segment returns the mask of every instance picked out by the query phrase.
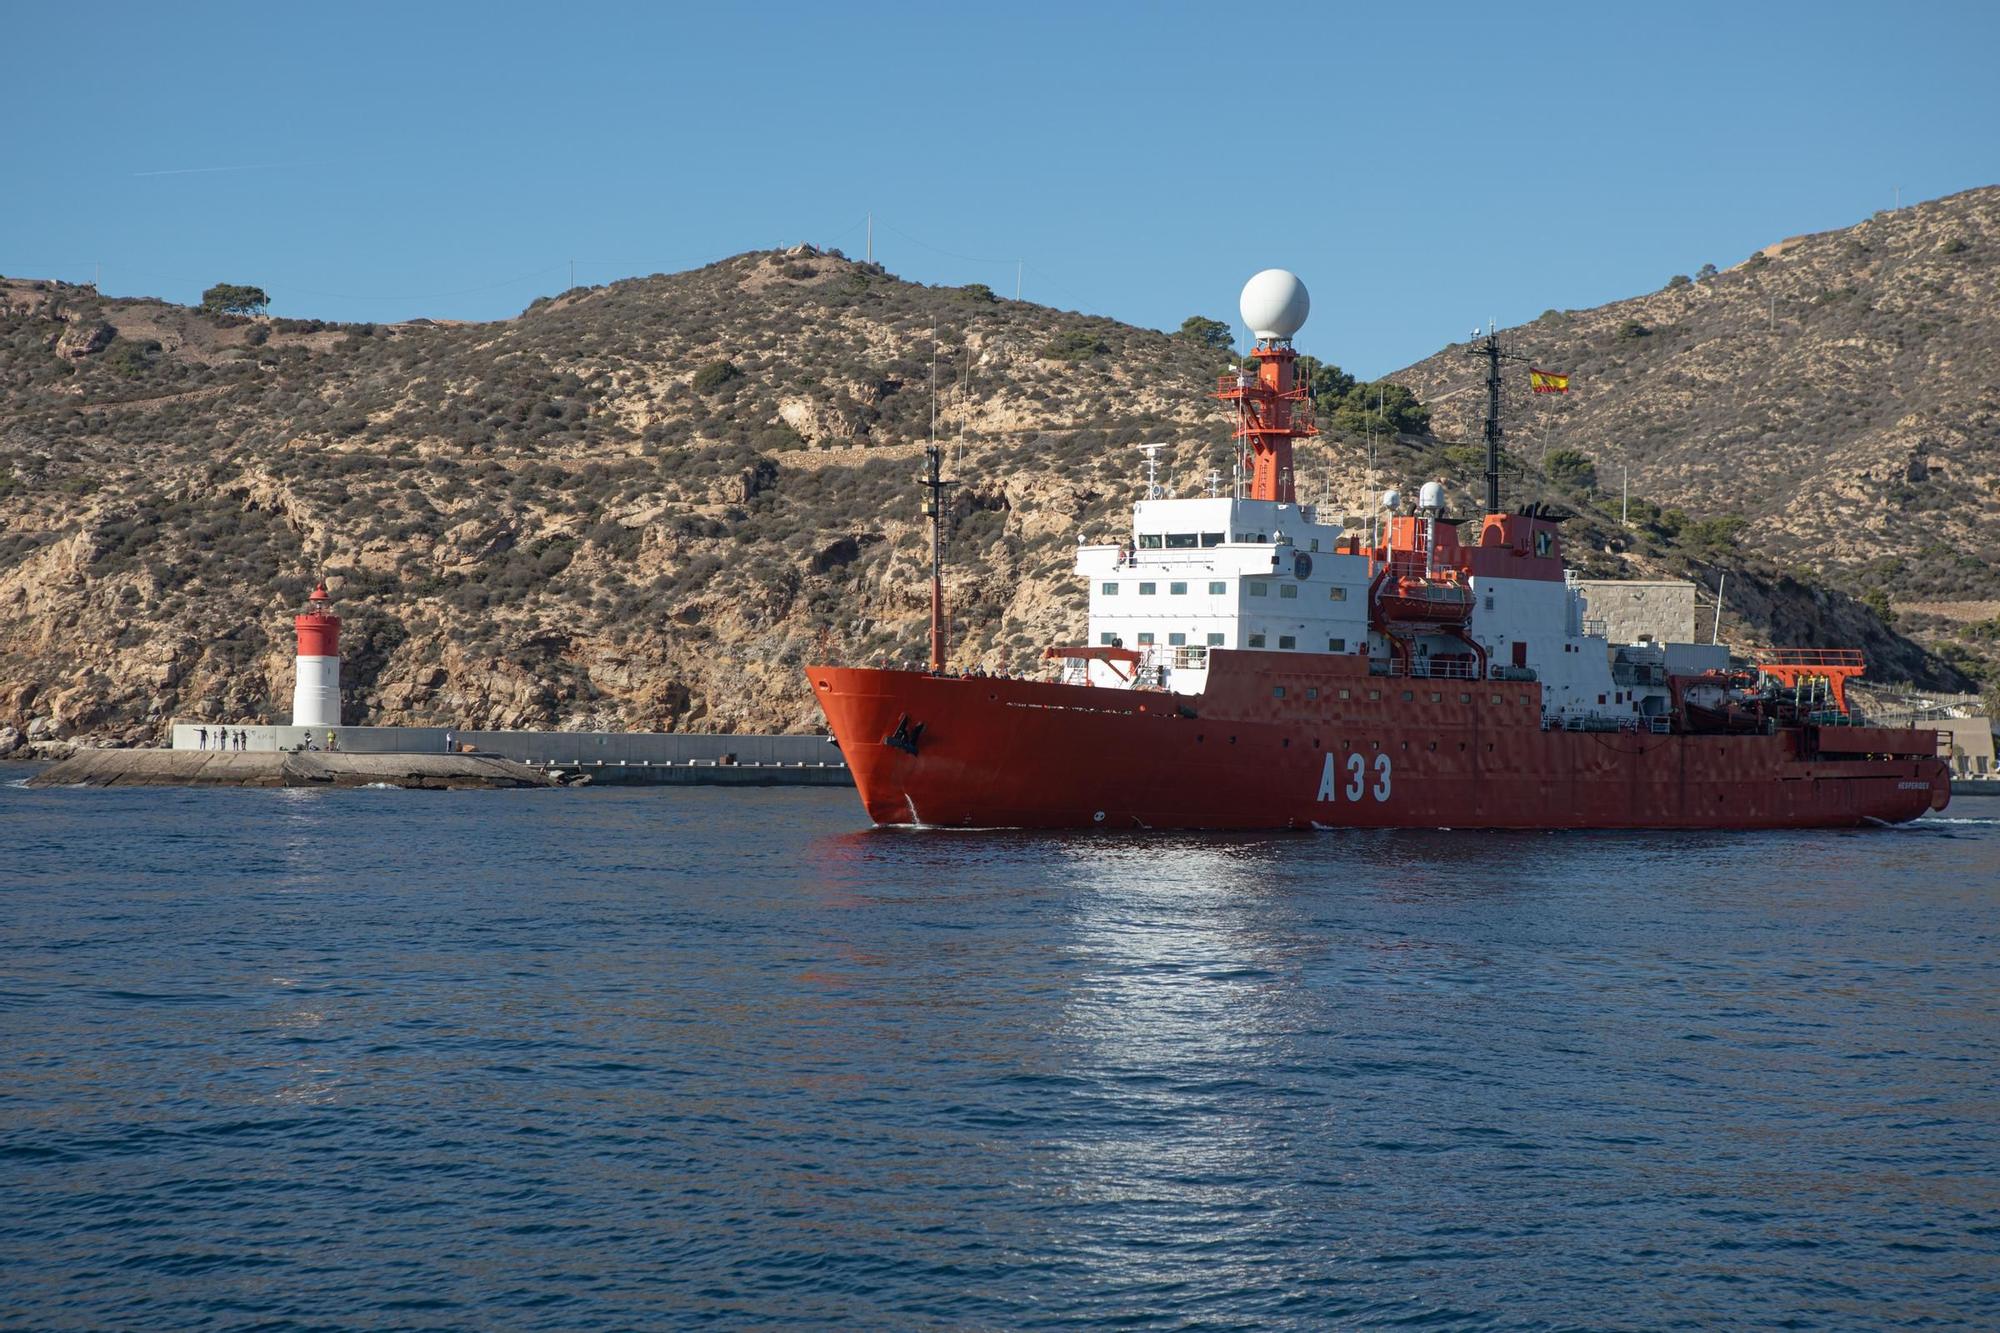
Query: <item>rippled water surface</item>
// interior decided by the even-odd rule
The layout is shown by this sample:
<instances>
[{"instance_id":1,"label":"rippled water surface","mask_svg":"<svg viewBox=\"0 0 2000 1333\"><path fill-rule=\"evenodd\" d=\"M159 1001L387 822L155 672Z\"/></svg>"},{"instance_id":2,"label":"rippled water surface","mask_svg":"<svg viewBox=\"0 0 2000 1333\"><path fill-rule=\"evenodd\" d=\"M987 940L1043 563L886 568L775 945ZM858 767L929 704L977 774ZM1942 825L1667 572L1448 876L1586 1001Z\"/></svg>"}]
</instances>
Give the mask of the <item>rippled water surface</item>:
<instances>
[{"instance_id":1,"label":"rippled water surface","mask_svg":"<svg viewBox=\"0 0 2000 1333\"><path fill-rule=\"evenodd\" d=\"M1385 1324L1634 1327L2000 1324L2000 801L1967 799L1913 829L1778 835L1478 835L1438 833L1155 838L865 832L851 792L659 790L499 794L0 790L0 1324L34 1327L566 1327L679 1326L1312 1328Z\"/></svg>"}]
</instances>

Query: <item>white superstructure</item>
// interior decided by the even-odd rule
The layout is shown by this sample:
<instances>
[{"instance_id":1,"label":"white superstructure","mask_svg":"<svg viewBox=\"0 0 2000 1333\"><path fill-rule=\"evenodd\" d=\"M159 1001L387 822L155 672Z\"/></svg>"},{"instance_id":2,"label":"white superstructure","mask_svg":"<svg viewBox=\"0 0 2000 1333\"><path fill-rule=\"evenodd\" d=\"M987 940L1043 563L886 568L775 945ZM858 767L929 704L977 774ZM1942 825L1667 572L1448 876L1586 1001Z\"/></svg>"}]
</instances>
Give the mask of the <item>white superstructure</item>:
<instances>
[{"instance_id":1,"label":"white superstructure","mask_svg":"<svg viewBox=\"0 0 2000 1333\"><path fill-rule=\"evenodd\" d=\"M1691 676L1728 667L1726 647L1692 644L1611 645L1592 619L1578 579L1562 570L1553 522L1510 515L1487 521L1484 548L1459 546L1457 528L1442 518L1443 487L1428 482L1418 518L1391 518L1380 547L1318 518L1313 506L1226 497L1143 500L1134 507L1132 532L1121 541L1078 544L1075 572L1089 581L1087 646L1133 650L1139 662L1079 658L1072 670L1095 685L1164 688L1178 694L1199 694L1207 685L1210 652L1226 649L1366 657L1372 675L1533 680L1541 683L1544 719L1551 725L1647 724L1670 711L1668 675ZM1376 599L1397 571L1425 568L1425 560L1470 593L1469 614L1456 626L1397 622ZM1501 571L1519 564L1520 578Z\"/></svg>"}]
</instances>

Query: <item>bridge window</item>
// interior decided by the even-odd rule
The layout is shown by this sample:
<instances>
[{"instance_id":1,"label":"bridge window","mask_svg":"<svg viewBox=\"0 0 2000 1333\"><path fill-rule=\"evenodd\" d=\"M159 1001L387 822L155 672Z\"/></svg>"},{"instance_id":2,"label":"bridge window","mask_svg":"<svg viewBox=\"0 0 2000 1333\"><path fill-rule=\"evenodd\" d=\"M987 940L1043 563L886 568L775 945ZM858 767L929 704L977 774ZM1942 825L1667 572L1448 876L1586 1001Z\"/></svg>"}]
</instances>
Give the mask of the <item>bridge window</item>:
<instances>
[{"instance_id":1,"label":"bridge window","mask_svg":"<svg viewBox=\"0 0 2000 1333\"><path fill-rule=\"evenodd\" d=\"M1200 535L1200 543L1202 547L1213 547L1222 544L1225 534L1218 532L1205 532Z\"/></svg>"},{"instance_id":2,"label":"bridge window","mask_svg":"<svg viewBox=\"0 0 2000 1333\"><path fill-rule=\"evenodd\" d=\"M1347 600L1347 588L1340 586L1336 586L1329 589L1329 596L1331 601L1340 602Z\"/></svg>"},{"instance_id":3,"label":"bridge window","mask_svg":"<svg viewBox=\"0 0 2000 1333\"><path fill-rule=\"evenodd\" d=\"M1138 539L1140 549L1160 549L1163 544L1163 538L1158 534L1141 534Z\"/></svg>"},{"instance_id":4,"label":"bridge window","mask_svg":"<svg viewBox=\"0 0 2000 1333\"><path fill-rule=\"evenodd\" d=\"M1265 635L1262 633L1253 633L1248 636L1248 646L1252 648L1261 648L1265 647Z\"/></svg>"},{"instance_id":5,"label":"bridge window","mask_svg":"<svg viewBox=\"0 0 2000 1333\"><path fill-rule=\"evenodd\" d=\"M1186 633L1175 632L1169 634L1169 644L1172 646L1184 646L1186 643Z\"/></svg>"},{"instance_id":6,"label":"bridge window","mask_svg":"<svg viewBox=\"0 0 2000 1333\"><path fill-rule=\"evenodd\" d=\"M1226 594L1227 588L1226 582L1222 581L1211 581L1208 585L1208 592L1212 595L1221 595Z\"/></svg>"},{"instance_id":7,"label":"bridge window","mask_svg":"<svg viewBox=\"0 0 2000 1333\"><path fill-rule=\"evenodd\" d=\"M1101 585L1101 593L1108 596L1117 594L1119 589L1119 584L1115 582L1106 582Z\"/></svg>"},{"instance_id":8,"label":"bridge window","mask_svg":"<svg viewBox=\"0 0 2000 1333\"><path fill-rule=\"evenodd\" d=\"M1328 643L1328 651L1335 653L1344 653L1346 650L1346 644L1344 638L1329 638Z\"/></svg>"},{"instance_id":9,"label":"bridge window","mask_svg":"<svg viewBox=\"0 0 2000 1333\"><path fill-rule=\"evenodd\" d=\"M1268 596L1269 585L1263 581L1246 580L1244 586L1249 596L1256 597Z\"/></svg>"},{"instance_id":10,"label":"bridge window","mask_svg":"<svg viewBox=\"0 0 2000 1333\"><path fill-rule=\"evenodd\" d=\"M1200 544L1198 534L1192 533L1167 534L1165 546L1170 549L1184 549L1195 548Z\"/></svg>"},{"instance_id":11,"label":"bridge window","mask_svg":"<svg viewBox=\"0 0 2000 1333\"><path fill-rule=\"evenodd\" d=\"M1279 589L1279 595L1281 599L1298 599L1298 589L1296 584L1280 584Z\"/></svg>"},{"instance_id":12,"label":"bridge window","mask_svg":"<svg viewBox=\"0 0 2000 1333\"><path fill-rule=\"evenodd\" d=\"M1155 595L1157 586L1155 582L1141 582L1138 586L1138 593L1141 595Z\"/></svg>"},{"instance_id":13,"label":"bridge window","mask_svg":"<svg viewBox=\"0 0 2000 1333\"><path fill-rule=\"evenodd\" d=\"M1278 699L1282 699L1286 697L1286 687L1281 685L1273 686L1272 697Z\"/></svg>"},{"instance_id":14,"label":"bridge window","mask_svg":"<svg viewBox=\"0 0 2000 1333\"><path fill-rule=\"evenodd\" d=\"M1115 633L1107 631L1108 632L1101 632L1099 642L1101 646L1113 646L1117 643Z\"/></svg>"},{"instance_id":15,"label":"bridge window","mask_svg":"<svg viewBox=\"0 0 2000 1333\"><path fill-rule=\"evenodd\" d=\"M1224 634L1217 632L1209 632L1206 637L1208 646L1222 646L1225 638Z\"/></svg>"},{"instance_id":16,"label":"bridge window","mask_svg":"<svg viewBox=\"0 0 2000 1333\"><path fill-rule=\"evenodd\" d=\"M1144 646L1151 646L1154 642L1154 634L1150 632L1142 632L1137 635L1137 644Z\"/></svg>"},{"instance_id":17,"label":"bridge window","mask_svg":"<svg viewBox=\"0 0 2000 1333\"><path fill-rule=\"evenodd\" d=\"M1279 638L1279 648L1288 650L1296 648L1296 637L1291 635L1284 635Z\"/></svg>"},{"instance_id":18,"label":"bridge window","mask_svg":"<svg viewBox=\"0 0 2000 1333\"><path fill-rule=\"evenodd\" d=\"M1186 595L1188 588L1187 583L1183 582L1172 582L1170 585L1170 595Z\"/></svg>"}]
</instances>

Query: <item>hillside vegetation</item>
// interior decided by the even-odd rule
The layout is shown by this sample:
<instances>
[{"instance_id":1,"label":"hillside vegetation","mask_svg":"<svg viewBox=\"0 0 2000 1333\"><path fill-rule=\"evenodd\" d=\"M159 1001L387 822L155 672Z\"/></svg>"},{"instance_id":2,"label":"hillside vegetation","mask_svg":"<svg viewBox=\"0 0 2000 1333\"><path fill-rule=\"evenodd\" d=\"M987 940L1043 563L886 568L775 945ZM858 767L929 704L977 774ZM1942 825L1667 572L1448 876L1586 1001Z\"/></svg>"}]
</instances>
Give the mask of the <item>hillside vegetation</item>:
<instances>
[{"instance_id":1,"label":"hillside vegetation","mask_svg":"<svg viewBox=\"0 0 2000 1333\"><path fill-rule=\"evenodd\" d=\"M1986 188L1876 216L1854 227L1781 241L1719 271L1673 276L1659 292L1588 310L1550 311L1504 338L1536 365L1571 373L1571 394L1530 396L1519 374L1512 444L1523 457L1568 480L1556 493L1616 498L1629 470L1635 540L1701 544L1702 531L1803 579L1865 599L1960 668L2000 685L2000 680L2000 372L2000 188ZM1440 434L1477 434L1480 368L1461 344L1393 376L1431 404Z\"/></svg>"},{"instance_id":2,"label":"hillside vegetation","mask_svg":"<svg viewBox=\"0 0 2000 1333\"><path fill-rule=\"evenodd\" d=\"M259 316L247 294L197 310L37 280L0 280L0 734L151 741L170 715L283 720L291 692L291 612L324 573L347 620L345 680L351 722L782 731L818 725L798 668L810 658L917 660L923 650L926 548L913 481L933 413L963 484L953 499L950 584L958 664L1029 670L1041 645L1079 632L1084 597L1067 572L1077 535L1119 532L1137 488L1139 441L1167 440L1169 485L1190 494L1229 469L1228 415L1207 396L1229 358L1197 321L1176 336L996 298L985 287L927 288L806 246L563 294L498 324L329 325ZM1955 678L1849 598L1784 569L1785 551L1744 559L1706 519L1741 502L1684 500L1694 518L1680 530L1623 531L1587 487L1573 486L1573 552L1596 572L1712 574L1727 563L1732 630L1751 638L1865 643L1891 673L1948 683ZM1446 475L1469 504L1478 463L1472 450L1386 429L1369 472L1365 395L1331 367L1322 369L1336 432L1301 450L1301 492L1341 513L1365 514L1369 486ZM1389 393L1396 425L1423 422L1424 380L1416 367L1410 394ZM1531 457L1513 457L1515 492L1557 489Z\"/></svg>"}]
</instances>

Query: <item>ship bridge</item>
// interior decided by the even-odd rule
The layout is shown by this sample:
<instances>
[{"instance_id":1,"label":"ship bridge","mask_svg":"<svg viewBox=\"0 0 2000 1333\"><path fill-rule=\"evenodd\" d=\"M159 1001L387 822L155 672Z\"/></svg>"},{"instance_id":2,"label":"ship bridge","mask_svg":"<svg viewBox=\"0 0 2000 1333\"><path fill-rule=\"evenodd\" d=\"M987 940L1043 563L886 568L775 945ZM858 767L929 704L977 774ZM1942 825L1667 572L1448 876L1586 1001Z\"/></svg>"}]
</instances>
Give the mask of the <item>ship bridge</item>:
<instances>
[{"instance_id":1,"label":"ship bridge","mask_svg":"<svg viewBox=\"0 0 2000 1333\"><path fill-rule=\"evenodd\" d=\"M1312 505L1230 497L1143 500L1135 506L1132 534L1119 542L1079 544L1075 572L1089 580L1088 645L1123 648L1140 652L1139 681L1183 693L1197 693L1205 686L1209 651L1219 648L1352 654L1368 652L1368 560L1337 524L1320 523ZM1089 662L1087 671L1094 683L1124 684L1124 674L1102 662Z\"/></svg>"}]
</instances>

